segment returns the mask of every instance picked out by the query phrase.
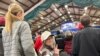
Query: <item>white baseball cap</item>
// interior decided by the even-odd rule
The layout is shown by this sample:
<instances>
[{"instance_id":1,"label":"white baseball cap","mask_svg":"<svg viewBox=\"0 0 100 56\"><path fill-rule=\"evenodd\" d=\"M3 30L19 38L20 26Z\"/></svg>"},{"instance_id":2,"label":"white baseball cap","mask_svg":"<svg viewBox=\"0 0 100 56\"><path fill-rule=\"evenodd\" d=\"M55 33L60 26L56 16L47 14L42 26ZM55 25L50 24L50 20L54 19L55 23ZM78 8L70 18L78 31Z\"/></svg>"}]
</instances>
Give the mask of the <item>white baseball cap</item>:
<instances>
[{"instance_id":1,"label":"white baseball cap","mask_svg":"<svg viewBox=\"0 0 100 56\"><path fill-rule=\"evenodd\" d=\"M48 37L52 35L51 32L47 31L46 31L42 33L41 36L41 40L43 41L47 39Z\"/></svg>"}]
</instances>

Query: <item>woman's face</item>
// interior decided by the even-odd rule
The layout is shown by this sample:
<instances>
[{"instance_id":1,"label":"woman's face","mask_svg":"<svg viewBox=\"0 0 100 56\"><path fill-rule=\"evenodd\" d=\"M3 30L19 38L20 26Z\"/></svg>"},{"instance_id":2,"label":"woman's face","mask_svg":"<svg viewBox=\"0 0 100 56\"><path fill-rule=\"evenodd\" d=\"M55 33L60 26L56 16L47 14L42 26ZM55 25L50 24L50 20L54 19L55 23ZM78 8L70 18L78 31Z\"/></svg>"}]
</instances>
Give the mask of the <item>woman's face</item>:
<instances>
[{"instance_id":1,"label":"woman's face","mask_svg":"<svg viewBox=\"0 0 100 56\"><path fill-rule=\"evenodd\" d=\"M23 20L24 16L24 12L18 12L17 14L17 18L20 20Z\"/></svg>"},{"instance_id":2,"label":"woman's face","mask_svg":"<svg viewBox=\"0 0 100 56\"><path fill-rule=\"evenodd\" d=\"M53 37L49 37L46 41L46 45L51 46L54 44Z\"/></svg>"}]
</instances>

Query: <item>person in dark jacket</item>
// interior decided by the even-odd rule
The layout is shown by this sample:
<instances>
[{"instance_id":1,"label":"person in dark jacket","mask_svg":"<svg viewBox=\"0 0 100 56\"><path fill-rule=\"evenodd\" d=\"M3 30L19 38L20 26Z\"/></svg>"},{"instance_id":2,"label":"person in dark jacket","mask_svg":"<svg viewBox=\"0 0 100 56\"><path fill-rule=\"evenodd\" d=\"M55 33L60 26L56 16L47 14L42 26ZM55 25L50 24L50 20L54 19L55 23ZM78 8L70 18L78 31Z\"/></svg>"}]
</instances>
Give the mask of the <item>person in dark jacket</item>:
<instances>
[{"instance_id":1,"label":"person in dark jacket","mask_svg":"<svg viewBox=\"0 0 100 56\"><path fill-rule=\"evenodd\" d=\"M4 56L4 53L2 40L2 32L3 28L0 28L0 56Z\"/></svg>"},{"instance_id":2,"label":"person in dark jacket","mask_svg":"<svg viewBox=\"0 0 100 56\"><path fill-rule=\"evenodd\" d=\"M75 35L73 39L73 47L72 56L100 56L100 29L94 28L93 28L90 26L91 20L90 16L85 15L81 17L81 23L83 24L84 28L85 29L83 29L77 33Z\"/></svg>"}]
</instances>

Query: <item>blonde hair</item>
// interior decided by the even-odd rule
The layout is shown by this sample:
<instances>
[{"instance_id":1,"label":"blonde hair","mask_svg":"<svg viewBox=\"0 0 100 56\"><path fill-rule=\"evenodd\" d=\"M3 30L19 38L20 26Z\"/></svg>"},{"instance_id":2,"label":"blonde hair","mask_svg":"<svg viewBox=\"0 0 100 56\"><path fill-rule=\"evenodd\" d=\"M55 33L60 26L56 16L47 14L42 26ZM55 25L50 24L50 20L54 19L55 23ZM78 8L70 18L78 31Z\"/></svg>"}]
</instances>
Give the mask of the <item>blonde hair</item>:
<instances>
[{"instance_id":1,"label":"blonde hair","mask_svg":"<svg viewBox=\"0 0 100 56\"><path fill-rule=\"evenodd\" d=\"M17 15L18 12L20 12L24 13L24 11L21 6L16 3L12 3L8 8L8 12L6 13L5 20L5 28L7 32L11 32L12 27L12 23L15 21L18 21L19 20L16 15ZM22 19L23 18L19 19L22 20Z\"/></svg>"}]
</instances>

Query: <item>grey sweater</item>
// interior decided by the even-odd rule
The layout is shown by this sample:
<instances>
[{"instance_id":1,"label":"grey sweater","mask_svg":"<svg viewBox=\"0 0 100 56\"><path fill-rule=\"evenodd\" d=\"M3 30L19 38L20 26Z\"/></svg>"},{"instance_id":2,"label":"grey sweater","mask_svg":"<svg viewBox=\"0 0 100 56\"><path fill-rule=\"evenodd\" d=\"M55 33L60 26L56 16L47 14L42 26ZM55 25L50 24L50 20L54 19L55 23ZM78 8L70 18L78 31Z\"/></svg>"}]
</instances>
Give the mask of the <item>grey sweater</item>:
<instances>
[{"instance_id":1,"label":"grey sweater","mask_svg":"<svg viewBox=\"0 0 100 56\"><path fill-rule=\"evenodd\" d=\"M3 30L2 35L3 37L4 56L37 56L36 53L33 47L32 35L31 34L30 28L27 22L24 21L17 21L13 23L13 25L12 25L12 33L10 34L10 33L8 33L5 31L5 29ZM19 28L19 26L18 27L19 23L21 23L20 28ZM15 33L16 30L19 30L17 31L17 34ZM13 36L14 34L16 34L16 36ZM21 22L22 22L22 23Z\"/></svg>"}]
</instances>

